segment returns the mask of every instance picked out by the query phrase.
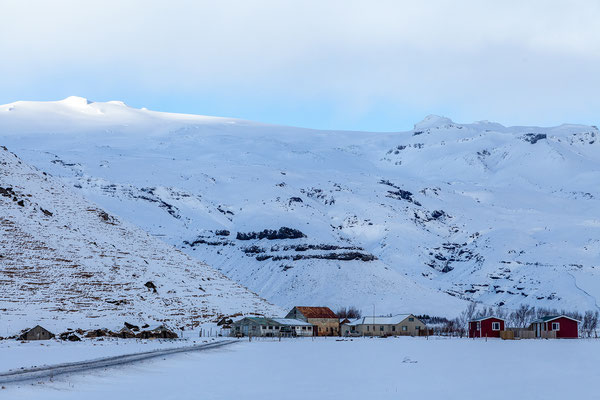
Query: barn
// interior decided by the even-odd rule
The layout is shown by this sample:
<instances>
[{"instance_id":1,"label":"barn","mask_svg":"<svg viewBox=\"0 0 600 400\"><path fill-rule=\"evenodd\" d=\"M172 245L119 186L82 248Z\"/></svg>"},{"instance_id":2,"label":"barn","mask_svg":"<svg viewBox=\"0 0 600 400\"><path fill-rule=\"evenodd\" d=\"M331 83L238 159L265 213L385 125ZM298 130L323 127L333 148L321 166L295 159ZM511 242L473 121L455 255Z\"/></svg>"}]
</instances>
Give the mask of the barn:
<instances>
[{"instance_id":1,"label":"barn","mask_svg":"<svg viewBox=\"0 0 600 400\"><path fill-rule=\"evenodd\" d=\"M492 316L488 316L475 319L469 321L468 332L468 337L473 338L479 337L484 338L500 338L500 332L505 330L505 321L500 318Z\"/></svg>"},{"instance_id":2,"label":"barn","mask_svg":"<svg viewBox=\"0 0 600 400\"><path fill-rule=\"evenodd\" d=\"M51 339L55 337L55 335L41 326L38 325L31 329L24 330L18 338L20 340L47 340Z\"/></svg>"},{"instance_id":3,"label":"barn","mask_svg":"<svg viewBox=\"0 0 600 400\"><path fill-rule=\"evenodd\" d=\"M580 321L564 315L555 315L551 316L546 316L533 321L530 326L530 327L534 332L535 337L540 338L578 338L578 325Z\"/></svg>"},{"instance_id":4,"label":"barn","mask_svg":"<svg viewBox=\"0 0 600 400\"><path fill-rule=\"evenodd\" d=\"M296 319L310 323L313 327L313 335L318 336L339 336L340 330L340 325L338 316L328 307L316 307L296 306L284 317L287 319Z\"/></svg>"}]
</instances>

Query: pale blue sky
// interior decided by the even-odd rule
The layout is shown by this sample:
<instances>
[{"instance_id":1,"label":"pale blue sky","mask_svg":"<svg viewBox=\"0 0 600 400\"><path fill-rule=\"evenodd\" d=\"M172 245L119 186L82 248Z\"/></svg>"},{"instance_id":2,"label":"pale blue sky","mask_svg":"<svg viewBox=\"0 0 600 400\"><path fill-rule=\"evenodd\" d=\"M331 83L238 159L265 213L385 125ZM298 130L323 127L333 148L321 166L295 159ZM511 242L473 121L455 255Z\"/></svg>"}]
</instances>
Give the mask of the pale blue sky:
<instances>
[{"instance_id":1,"label":"pale blue sky","mask_svg":"<svg viewBox=\"0 0 600 400\"><path fill-rule=\"evenodd\" d=\"M0 0L0 104L21 100L55 100L76 94L96 101L121 100L133 106L165 111L236 117L280 124L330 129L383 130L405 130L428 114L441 114L461 122L488 119L508 125L523 124L553 125L563 122L598 124L600 105L600 2L594 0L544 1L398 1L284 1L112 1L40 1Z\"/></svg>"}]
</instances>

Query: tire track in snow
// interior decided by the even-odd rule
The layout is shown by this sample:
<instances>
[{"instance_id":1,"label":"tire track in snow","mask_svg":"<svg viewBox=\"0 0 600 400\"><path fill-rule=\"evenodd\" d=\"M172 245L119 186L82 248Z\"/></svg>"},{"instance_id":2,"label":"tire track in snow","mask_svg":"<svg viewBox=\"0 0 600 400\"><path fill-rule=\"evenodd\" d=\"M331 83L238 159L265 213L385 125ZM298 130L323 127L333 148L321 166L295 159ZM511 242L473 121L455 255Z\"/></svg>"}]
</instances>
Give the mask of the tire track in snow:
<instances>
[{"instance_id":1,"label":"tire track in snow","mask_svg":"<svg viewBox=\"0 0 600 400\"><path fill-rule=\"evenodd\" d=\"M92 360L67 363L18 370L0 373L0 384L6 384L50 378L59 375L77 373L98 369L129 364L167 355L213 349L236 343L238 341L226 340L205 344L144 352L101 358Z\"/></svg>"}]
</instances>

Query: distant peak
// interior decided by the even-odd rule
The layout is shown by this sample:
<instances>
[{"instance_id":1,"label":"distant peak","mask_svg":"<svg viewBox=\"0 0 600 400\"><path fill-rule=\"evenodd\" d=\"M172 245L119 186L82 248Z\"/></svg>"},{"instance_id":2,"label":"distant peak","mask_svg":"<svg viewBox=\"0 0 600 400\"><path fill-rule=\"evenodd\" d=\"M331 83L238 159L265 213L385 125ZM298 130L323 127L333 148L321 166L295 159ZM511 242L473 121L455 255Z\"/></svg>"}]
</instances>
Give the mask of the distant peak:
<instances>
[{"instance_id":1,"label":"distant peak","mask_svg":"<svg viewBox=\"0 0 600 400\"><path fill-rule=\"evenodd\" d=\"M61 103L67 104L73 106L86 106L92 103L92 102L85 98L77 96L70 96L61 101Z\"/></svg>"},{"instance_id":2,"label":"distant peak","mask_svg":"<svg viewBox=\"0 0 600 400\"><path fill-rule=\"evenodd\" d=\"M110 101L108 101L107 104L111 104L126 107L128 107L127 104L122 101L114 100Z\"/></svg>"},{"instance_id":3,"label":"distant peak","mask_svg":"<svg viewBox=\"0 0 600 400\"><path fill-rule=\"evenodd\" d=\"M426 116L422 121L414 125L414 129L420 129L435 128L455 124L452 120L448 118L436 115L431 114Z\"/></svg>"}]
</instances>

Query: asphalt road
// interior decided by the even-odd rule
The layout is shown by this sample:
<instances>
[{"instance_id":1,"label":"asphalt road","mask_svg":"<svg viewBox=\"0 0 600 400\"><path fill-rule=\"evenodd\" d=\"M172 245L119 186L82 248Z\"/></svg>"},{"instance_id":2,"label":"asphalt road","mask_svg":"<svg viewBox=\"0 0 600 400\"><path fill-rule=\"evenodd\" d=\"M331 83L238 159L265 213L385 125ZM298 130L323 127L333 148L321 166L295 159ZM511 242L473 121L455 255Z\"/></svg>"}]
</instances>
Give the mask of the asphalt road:
<instances>
[{"instance_id":1,"label":"asphalt road","mask_svg":"<svg viewBox=\"0 0 600 400\"><path fill-rule=\"evenodd\" d=\"M102 358L86 361L59 364L47 366L23 369L2 373L0 373L0 385L20 382L32 380L40 380L54 377L58 375L76 373L110 367L123 365L159 357L173 354L199 351L212 349L236 343L236 341L226 340L222 340L205 344L150 351Z\"/></svg>"}]
</instances>

